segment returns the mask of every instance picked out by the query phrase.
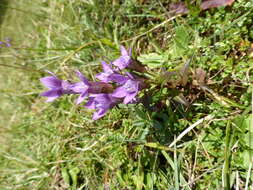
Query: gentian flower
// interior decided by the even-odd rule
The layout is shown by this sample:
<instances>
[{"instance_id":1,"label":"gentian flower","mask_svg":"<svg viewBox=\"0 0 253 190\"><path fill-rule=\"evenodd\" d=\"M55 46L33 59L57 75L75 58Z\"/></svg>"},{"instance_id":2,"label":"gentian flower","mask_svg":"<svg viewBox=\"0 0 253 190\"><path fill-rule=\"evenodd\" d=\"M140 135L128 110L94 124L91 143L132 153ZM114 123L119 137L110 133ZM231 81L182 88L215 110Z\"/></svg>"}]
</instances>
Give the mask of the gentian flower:
<instances>
[{"instance_id":1,"label":"gentian flower","mask_svg":"<svg viewBox=\"0 0 253 190\"><path fill-rule=\"evenodd\" d=\"M112 93L112 97L119 98L124 98L123 103L126 104L127 104L133 100L134 100L139 91L140 82L138 80L134 79L132 75L130 73L126 73L128 74L128 77L125 77L125 81L122 80L120 81L123 85L119 87Z\"/></svg>"},{"instance_id":2,"label":"gentian flower","mask_svg":"<svg viewBox=\"0 0 253 190\"><path fill-rule=\"evenodd\" d=\"M107 62L102 61L101 63L103 68L103 72L100 73L96 75L96 78L103 82L107 82L106 83L110 81L110 76L116 72L111 68L111 66L109 65L105 63Z\"/></svg>"},{"instance_id":3,"label":"gentian flower","mask_svg":"<svg viewBox=\"0 0 253 190\"><path fill-rule=\"evenodd\" d=\"M131 47L128 52L123 45L122 47L121 45L121 56L119 58L112 62L112 64L116 66L121 70L127 67L132 63L131 56Z\"/></svg>"},{"instance_id":4,"label":"gentian flower","mask_svg":"<svg viewBox=\"0 0 253 190\"><path fill-rule=\"evenodd\" d=\"M6 47L11 47L10 40L9 38L6 38L5 41L1 41L0 40L0 48L4 47L2 46L1 45L4 45Z\"/></svg>"},{"instance_id":5,"label":"gentian flower","mask_svg":"<svg viewBox=\"0 0 253 190\"><path fill-rule=\"evenodd\" d=\"M71 89L72 84L70 82L58 79L55 75L52 74L52 76L45 77L40 79L41 83L46 87L50 89L50 90L47 91L40 94L42 96L48 97L47 101L45 102L51 102L55 100L57 98L63 95L64 94L72 94L73 92Z\"/></svg>"},{"instance_id":6,"label":"gentian flower","mask_svg":"<svg viewBox=\"0 0 253 190\"><path fill-rule=\"evenodd\" d=\"M90 96L89 100L86 104L85 107L91 109L96 109L96 112L94 112L92 120L96 120L104 116L108 110L115 106L118 102L119 104L120 99L112 97L112 95L111 94L107 94L101 93L103 94L94 94Z\"/></svg>"},{"instance_id":7,"label":"gentian flower","mask_svg":"<svg viewBox=\"0 0 253 190\"><path fill-rule=\"evenodd\" d=\"M113 88L112 85L108 84L104 82L94 82L88 81L80 71L77 71L77 74L81 82L76 83L72 85L71 90L72 90L76 93L81 95L78 98L76 103L79 104L87 97L89 93L95 94L102 93L111 92Z\"/></svg>"},{"instance_id":8,"label":"gentian flower","mask_svg":"<svg viewBox=\"0 0 253 190\"><path fill-rule=\"evenodd\" d=\"M110 65L106 64L103 60L102 64L103 68L103 72L100 73L96 75L96 79L97 78L103 82L107 83L111 81L117 82L118 84L122 84L122 82L125 82L126 77L120 74L116 71L112 69Z\"/></svg>"},{"instance_id":9,"label":"gentian flower","mask_svg":"<svg viewBox=\"0 0 253 190\"><path fill-rule=\"evenodd\" d=\"M6 38L4 44L5 42L6 47L11 47L10 41L12 41L8 38Z\"/></svg>"}]
</instances>

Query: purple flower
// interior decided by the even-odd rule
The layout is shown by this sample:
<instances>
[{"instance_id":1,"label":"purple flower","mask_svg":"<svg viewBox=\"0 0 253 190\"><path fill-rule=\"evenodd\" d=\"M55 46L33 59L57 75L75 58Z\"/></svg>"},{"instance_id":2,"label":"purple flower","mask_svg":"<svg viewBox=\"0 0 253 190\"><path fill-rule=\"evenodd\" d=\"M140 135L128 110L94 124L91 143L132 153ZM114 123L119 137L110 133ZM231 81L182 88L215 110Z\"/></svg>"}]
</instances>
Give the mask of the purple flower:
<instances>
[{"instance_id":1,"label":"purple flower","mask_svg":"<svg viewBox=\"0 0 253 190\"><path fill-rule=\"evenodd\" d=\"M45 102L51 102L55 100L57 98L63 95L64 94L72 94L73 92L71 89L72 84L67 81L61 80L59 79L54 75L46 77L40 79L41 83L46 87L50 89L50 90L47 91L40 94L42 96L48 97L47 101Z\"/></svg>"},{"instance_id":2,"label":"purple flower","mask_svg":"<svg viewBox=\"0 0 253 190\"><path fill-rule=\"evenodd\" d=\"M10 40L9 38L6 38L5 41L1 41L0 40L0 48L4 47L2 46L1 45L4 45L6 47L11 47Z\"/></svg>"},{"instance_id":3,"label":"purple flower","mask_svg":"<svg viewBox=\"0 0 253 190\"><path fill-rule=\"evenodd\" d=\"M6 37L5 42L6 47L11 47L10 41L11 41L8 37L7 39Z\"/></svg>"},{"instance_id":4,"label":"purple flower","mask_svg":"<svg viewBox=\"0 0 253 190\"><path fill-rule=\"evenodd\" d=\"M104 82L94 82L88 81L80 71L77 71L77 74L81 81L81 82L76 83L72 85L71 90L72 90L76 93L81 95L78 98L76 103L79 104L87 97L89 93L96 94L102 93L105 92L111 92L112 90L112 85L108 84Z\"/></svg>"},{"instance_id":5,"label":"purple flower","mask_svg":"<svg viewBox=\"0 0 253 190\"><path fill-rule=\"evenodd\" d=\"M119 87L112 93L112 97L119 98L124 98L123 103L126 104L127 104L133 100L134 100L139 91L140 82L133 78L133 76L128 73L127 72L128 76L129 77L125 77L125 81L119 81L123 83L123 85Z\"/></svg>"},{"instance_id":6,"label":"purple flower","mask_svg":"<svg viewBox=\"0 0 253 190\"><path fill-rule=\"evenodd\" d=\"M86 104L85 107L91 109L96 109L96 112L94 112L92 120L96 120L104 116L108 110L115 106L120 100L117 98L112 97L112 95L110 94L106 94L102 93L104 94L95 94L90 96L89 100Z\"/></svg>"},{"instance_id":7,"label":"purple flower","mask_svg":"<svg viewBox=\"0 0 253 190\"><path fill-rule=\"evenodd\" d=\"M112 64L116 66L121 70L127 67L132 63L131 56L131 47L128 52L123 45L122 47L121 45L121 56L119 58L112 62Z\"/></svg>"},{"instance_id":8,"label":"purple flower","mask_svg":"<svg viewBox=\"0 0 253 190\"><path fill-rule=\"evenodd\" d=\"M103 68L103 72L100 73L96 75L96 78L99 79L99 80L107 83L107 82L111 81L110 76L116 72L111 68L111 66L107 64L105 63L107 62L102 61L101 63Z\"/></svg>"}]
</instances>

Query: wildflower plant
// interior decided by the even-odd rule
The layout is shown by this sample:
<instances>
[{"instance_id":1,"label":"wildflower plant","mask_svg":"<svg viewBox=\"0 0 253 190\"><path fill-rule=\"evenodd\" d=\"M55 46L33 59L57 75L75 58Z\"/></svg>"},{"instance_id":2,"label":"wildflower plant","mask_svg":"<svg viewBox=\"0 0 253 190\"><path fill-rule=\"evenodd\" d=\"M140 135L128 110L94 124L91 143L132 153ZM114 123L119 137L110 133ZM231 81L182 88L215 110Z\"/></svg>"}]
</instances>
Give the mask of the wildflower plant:
<instances>
[{"instance_id":1,"label":"wildflower plant","mask_svg":"<svg viewBox=\"0 0 253 190\"><path fill-rule=\"evenodd\" d=\"M131 49L127 51L125 47L121 46L121 56L117 59L108 64L104 61L102 61L102 65L103 71L95 76L100 81L90 81L79 71L75 71L80 81L75 83L59 79L56 75L50 72L51 76L48 76L40 79L41 83L46 87L50 89L49 90L40 94L40 95L48 98L46 102L51 102L63 95L76 94L80 96L76 99L76 104L79 104L86 100L85 108L90 109L94 109L93 120L96 120L104 116L108 110L112 109L115 106L120 103L128 104L131 103L137 103L137 97L140 92L143 88L145 81L137 75L132 74L126 71L129 68L134 71L136 66L136 71L142 67L142 65L134 63L131 57Z\"/></svg>"},{"instance_id":2,"label":"wildflower plant","mask_svg":"<svg viewBox=\"0 0 253 190\"><path fill-rule=\"evenodd\" d=\"M47 102L51 102L63 95L75 94L79 95L76 101L76 104L81 104L82 102L86 102L84 108L96 110L93 115L93 120L96 120L102 117L111 109L120 103L127 104L136 104L141 103L147 111L155 111L160 112L165 108L170 106L170 103L183 105L186 109L190 106L190 102L194 100L192 94L194 90L200 90L206 91L212 94L212 90L208 88L205 80L206 76L204 70L198 68L194 71L190 71L190 64L193 59L193 55L185 64L172 68L168 68L168 55L165 53L160 55L155 53L141 55L137 58L139 62L138 62L131 57L131 49L127 51L125 47L121 46L121 56L115 60L108 63L104 61L101 62L102 68L102 72L95 75L97 81L90 81L79 71L75 71L79 80L78 82L71 82L59 79L55 74L51 73L52 76L45 77L40 79L43 85L50 89L40 95L47 97Z\"/></svg>"}]
</instances>

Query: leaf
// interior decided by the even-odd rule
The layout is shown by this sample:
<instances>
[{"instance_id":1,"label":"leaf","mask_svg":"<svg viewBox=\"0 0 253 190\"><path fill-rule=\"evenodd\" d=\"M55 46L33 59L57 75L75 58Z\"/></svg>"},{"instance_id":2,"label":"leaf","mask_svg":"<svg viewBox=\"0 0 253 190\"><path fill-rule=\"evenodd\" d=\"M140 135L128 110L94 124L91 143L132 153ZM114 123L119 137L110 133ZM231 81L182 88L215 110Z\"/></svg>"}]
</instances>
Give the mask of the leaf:
<instances>
[{"instance_id":1,"label":"leaf","mask_svg":"<svg viewBox=\"0 0 253 190\"><path fill-rule=\"evenodd\" d=\"M248 131L252 133L253 133L253 126L251 124L251 120L252 116L250 115L246 115L242 116L238 116L235 120L236 121L234 121L238 128L245 132L249 132Z\"/></svg>"},{"instance_id":2,"label":"leaf","mask_svg":"<svg viewBox=\"0 0 253 190\"><path fill-rule=\"evenodd\" d=\"M251 149L253 149L253 133L251 132L247 132L249 133L244 134L244 139L246 147L247 146Z\"/></svg>"},{"instance_id":3,"label":"leaf","mask_svg":"<svg viewBox=\"0 0 253 190\"><path fill-rule=\"evenodd\" d=\"M241 157L243 158L243 165L245 169L248 169L252 161L252 157L253 151L251 150L246 150L241 153Z\"/></svg>"},{"instance_id":4,"label":"leaf","mask_svg":"<svg viewBox=\"0 0 253 190\"><path fill-rule=\"evenodd\" d=\"M158 54L156 53L151 53L147 54L143 54L141 55L137 58L143 65L147 65L150 68L159 68L161 67L167 62L168 58L167 56Z\"/></svg>"},{"instance_id":5,"label":"leaf","mask_svg":"<svg viewBox=\"0 0 253 190\"><path fill-rule=\"evenodd\" d=\"M141 167L138 167L135 171L135 173L132 177L132 178L137 190L139 190L143 189L144 183L144 173Z\"/></svg>"},{"instance_id":6,"label":"leaf","mask_svg":"<svg viewBox=\"0 0 253 190\"><path fill-rule=\"evenodd\" d=\"M66 184L70 185L71 181L70 183L70 178L67 168L62 168L61 172L62 176L63 179Z\"/></svg>"},{"instance_id":7,"label":"leaf","mask_svg":"<svg viewBox=\"0 0 253 190\"><path fill-rule=\"evenodd\" d=\"M136 106L135 110L138 117L146 121L148 121L149 120L147 114L142 110L137 107Z\"/></svg>"},{"instance_id":8,"label":"leaf","mask_svg":"<svg viewBox=\"0 0 253 190\"><path fill-rule=\"evenodd\" d=\"M184 26L178 26L175 31L175 34L174 41L177 48L177 50L186 50L188 49L188 45L190 40L190 38L189 34L187 30Z\"/></svg>"},{"instance_id":9,"label":"leaf","mask_svg":"<svg viewBox=\"0 0 253 190\"><path fill-rule=\"evenodd\" d=\"M187 108L190 104L187 100L183 95L184 94L179 94L179 95L174 97L173 100L174 100L179 103L185 105L183 106L187 106Z\"/></svg>"},{"instance_id":10,"label":"leaf","mask_svg":"<svg viewBox=\"0 0 253 190\"><path fill-rule=\"evenodd\" d=\"M152 175L152 173L150 172L148 172L145 177L146 177L147 184L146 182L145 187L145 189L152 189L154 182L155 184L156 179L156 175Z\"/></svg>"},{"instance_id":11,"label":"leaf","mask_svg":"<svg viewBox=\"0 0 253 190\"><path fill-rule=\"evenodd\" d=\"M174 150L166 146L164 146L158 143L152 142L148 142L150 143L146 143L143 145L148 147L157 149L167 151L172 151L173 153Z\"/></svg>"},{"instance_id":12,"label":"leaf","mask_svg":"<svg viewBox=\"0 0 253 190\"><path fill-rule=\"evenodd\" d=\"M70 169L69 173L71 177L73 183L72 186L75 187L77 186L78 180L78 174L80 173L80 169L76 167L75 167L71 169Z\"/></svg>"},{"instance_id":13,"label":"leaf","mask_svg":"<svg viewBox=\"0 0 253 190\"><path fill-rule=\"evenodd\" d=\"M138 138L139 141L146 141L146 137L149 133L149 128L146 128L142 130Z\"/></svg>"}]
</instances>

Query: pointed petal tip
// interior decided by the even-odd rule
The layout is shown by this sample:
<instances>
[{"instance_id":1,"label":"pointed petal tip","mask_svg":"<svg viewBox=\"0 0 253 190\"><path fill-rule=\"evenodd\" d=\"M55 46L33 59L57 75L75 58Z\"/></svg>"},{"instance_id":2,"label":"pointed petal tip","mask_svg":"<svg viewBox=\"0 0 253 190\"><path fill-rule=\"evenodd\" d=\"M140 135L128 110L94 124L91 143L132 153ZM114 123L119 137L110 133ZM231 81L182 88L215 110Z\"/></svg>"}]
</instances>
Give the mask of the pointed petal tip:
<instances>
[{"instance_id":1,"label":"pointed petal tip","mask_svg":"<svg viewBox=\"0 0 253 190\"><path fill-rule=\"evenodd\" d=\"M94 113L92 118L93 120L97 120L101 118L105 115L107 110L101 110L103 109L99 110L95 112Z\"/></svg>"},{"instance_id":2,"label":"pointed petal tip","mask_svg":"<svg viewBox=\"0 0 253 190\"><path fill-rule=\"evenodd\" d=\"M89 85L89 82L87 78L78 70L76 70L76 73L79 78L84 84Z\"/></svg>"},{"instance_id":3,"label":"pointed petal tip","mask_svg":"<svg viewBox=\"0 0 253 190\"><path fill-rule=\"evenodd\" d=\"M128 51L126 49L122 44L120 47L121 55L125 56L128 55Z\"/></svg>"},{"instance_id":4,"label":"pointed petal tip","mask_svg":"<svg viewBox=\"0 0 253 190\"><path fill-rule=\"evenodd\" d=\"M52 102L58 98L59 97L51 97L49 98L44 102L50 103L51 102Z\"/></svg>"},{"instance_id":5,"label":"pointed petal tip","mask_svg":"<svg viewBox=\"0 0 253 190\"><path fill-rule=\"evenodd\" d=\"M84 101L84 100L88 94L87 90L86 92L85 90L78 98L76 101L76 104L79 105L80 103Z\"/></svg>"},{"instance_id":6,"label":"pointed petal tip","mask_svg":"<svg viewBox=\"0 0 253 190\"><path fill-rule=\"evenodd\" d=\"M111 95L112 97L117 98L122 98L126 96L127 94L127 93L124 88L125 87L118 87Z\"/></svg>"},{"instance_id":7,"label":"pointed petal tip","mask_svg":"<svg viewBox=\"0 0 253 190\"><path fill-rule=\"evenodd\" d=\"M135 95L136 97L137 93L133 93L133 94L128 95L124 98L123 103L126 104L131 103L134 99L135 101Z\"/></svg>"},{"instance_id":8,"label":"pointed petal tip","mask_svg":"<svg viewBox=\"0 0 253 190\"><path fill-rule=\"evenodd\" d=\"M45 87L50 88L57 88L61 87L61 80L54 76L47 76L39 79L40 81Z\"/></svg>"}]
</instances>

